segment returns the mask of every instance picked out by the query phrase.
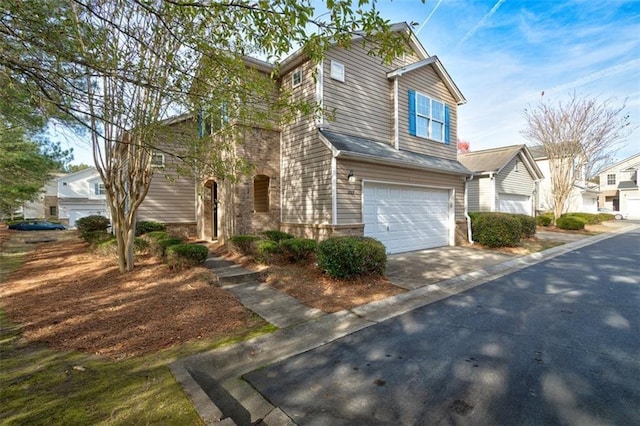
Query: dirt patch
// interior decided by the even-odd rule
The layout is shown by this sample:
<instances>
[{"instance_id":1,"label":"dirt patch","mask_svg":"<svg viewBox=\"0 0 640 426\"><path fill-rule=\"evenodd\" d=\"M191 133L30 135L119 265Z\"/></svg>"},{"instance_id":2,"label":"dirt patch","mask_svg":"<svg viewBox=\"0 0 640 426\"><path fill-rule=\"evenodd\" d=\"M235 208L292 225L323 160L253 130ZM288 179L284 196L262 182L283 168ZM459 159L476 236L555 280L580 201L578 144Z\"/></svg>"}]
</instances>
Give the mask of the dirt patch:
<instances>
[{"instance_id":1,"label":"dirt patch","mask_svg":"<svg viewBox=\"0 0 640 426\"><path fill-rule=\"evenodd\" d=\"M134 272L126 274L119 273L114 259L98 256L90 252L85 243L74 237L67 240L40 244L28 254L26 262L18 269L7 276L0 287L1 305L13 323L22 324L22 333L27 342L43 342L55 348L79 350L108 357L121 358L149 353L188 341L226 337L241 330L261 326L265 322L242 306L235 297L226 291L208 284L213 280L211 272L203 267L182 271L172 271L158 259L150 256L138 256ZM11 250L19 239L33 238L35 234L7 230L3 226L0 231L3 252Z\"/></svg>"}]
</instances>

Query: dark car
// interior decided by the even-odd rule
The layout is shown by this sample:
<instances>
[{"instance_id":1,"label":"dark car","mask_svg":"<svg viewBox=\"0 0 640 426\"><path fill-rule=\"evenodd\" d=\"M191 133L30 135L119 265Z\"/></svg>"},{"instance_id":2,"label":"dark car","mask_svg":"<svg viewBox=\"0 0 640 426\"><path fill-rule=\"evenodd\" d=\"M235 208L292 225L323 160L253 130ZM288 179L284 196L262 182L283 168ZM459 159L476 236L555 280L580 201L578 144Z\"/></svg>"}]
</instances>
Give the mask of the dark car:
<instances>
[{"instance_id":1,"label":"dark car","mask_svg":"<svg viewBox=\"0 0 640 426\"><path fill-rule=\"evenodd\" d=\"M43 230L64 230L66 229L62 224L45 221L24 221L17 223L8 226L9 229L26 231Z\"/></svg>"}]
</instances>

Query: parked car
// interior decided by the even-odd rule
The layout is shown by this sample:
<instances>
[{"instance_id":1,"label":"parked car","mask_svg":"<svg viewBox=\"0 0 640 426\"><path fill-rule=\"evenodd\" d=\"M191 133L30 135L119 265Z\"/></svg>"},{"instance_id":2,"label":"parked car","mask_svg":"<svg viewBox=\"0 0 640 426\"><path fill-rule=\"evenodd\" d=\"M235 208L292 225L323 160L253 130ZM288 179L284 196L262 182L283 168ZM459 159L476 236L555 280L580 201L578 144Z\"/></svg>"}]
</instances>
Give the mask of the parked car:
<instances>
[{"instance_id":1,"label":"parked car","mask_svg":"<svg viewBox=\"0 0 640 426\"><path fill-rule=\"evenodd\" d=\"M37 220L39 221L24 221L10 225L9 224L9 229L26 231L45 230L65 230L66 228L62 224L45 221Z\"/></svg>"},{"instance_id":2,"label":"parked car","mask_svg":"<svg viewBox=\"0 0 640 426\"><path fill-rule=\"evenodd\" d=\"M604 213L614 215L616 220L626 219L627 215L627 214L607 208L598 208L598 212L600 213Z\"/></svg>"}]
</instances>

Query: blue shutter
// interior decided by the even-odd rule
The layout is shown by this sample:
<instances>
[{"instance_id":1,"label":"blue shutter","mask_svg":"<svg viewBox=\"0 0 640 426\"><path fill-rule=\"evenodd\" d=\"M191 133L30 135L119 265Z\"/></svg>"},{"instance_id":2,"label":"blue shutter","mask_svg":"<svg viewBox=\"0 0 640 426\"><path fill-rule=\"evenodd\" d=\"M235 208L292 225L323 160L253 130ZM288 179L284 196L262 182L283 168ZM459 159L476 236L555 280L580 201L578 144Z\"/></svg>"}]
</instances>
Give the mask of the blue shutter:
<instances>
[{"instance_id":1,"label":"blue shutter","mask_svg":"<svg viewBox=\"0 0 640 426\"><path fill-rule=\"evenodd\" d=\"M203 122L203 114L201 110L198 114L198 135L199 137L203 137L204 133Z\"/></svg>"},{"instance_id":2,"label":"blue shutter","mask_svg":"<svg viewBox=\"0 0 640 426\"><path fill-rule=\"evenodd\" d=\"M444 109L445 129L444 127L445 137L445 144L450 144L450 109L448 105L445 105Z\"/></svg>"},{"instance_id":3,"label":"blue shutter","mask_svg":"<svg viewBox=\"0 0 640 426\"><path fill-rule=\"evenodd\" d=\"M414 90L408 90L408 103L409 125L409 131L410 135L416 136L416 98Z\"/></svg>"}]
</instances>

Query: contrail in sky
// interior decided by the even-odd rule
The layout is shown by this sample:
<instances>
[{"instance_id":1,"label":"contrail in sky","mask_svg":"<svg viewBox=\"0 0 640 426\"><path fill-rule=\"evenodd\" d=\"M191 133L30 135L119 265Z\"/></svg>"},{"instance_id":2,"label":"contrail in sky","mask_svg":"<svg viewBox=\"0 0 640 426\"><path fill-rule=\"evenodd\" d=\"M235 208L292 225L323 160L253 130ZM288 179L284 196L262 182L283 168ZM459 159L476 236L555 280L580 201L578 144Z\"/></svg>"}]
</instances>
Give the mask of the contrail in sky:
<instances>
[{"instance_id":1,"label":"contrail in sky","mask_svg":"<svg viewBox=\"0 0 640 426\"><path fill-rule=\"evenodd\" d=\"M487 22L498 9L505 0L498 0L496 4L493 7L472 29L467 32L459 42L456 46L459 46L465 42L469 38L481 27Z\"/></svg>"},{"instance_id":2,"label":"contrail in sky","mask_svg":"<svg viewBox=\"0 0 640 426\"><path fill-rule=\"evenodd\" d=\"M636 68L640 66L640 59L634 59L627 62L609 67L592 73L572 81L546 90L546 92L556 92L581 86L592 82L626 70Z\"/></svg>"},{"instance_id":3,"label":"contrail in sky","mask_svg":"<svg viewBox=\"0 0 640 426\"><path fill-rule=\"evenodd\" d=\"M444 0L439 0L428 16L415 33L417 35L423 28L434 14L442 2Z\"/></svg>"}]
</instances>

